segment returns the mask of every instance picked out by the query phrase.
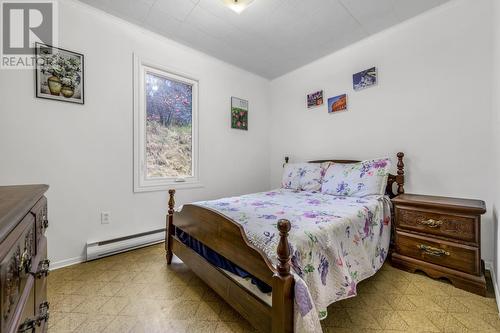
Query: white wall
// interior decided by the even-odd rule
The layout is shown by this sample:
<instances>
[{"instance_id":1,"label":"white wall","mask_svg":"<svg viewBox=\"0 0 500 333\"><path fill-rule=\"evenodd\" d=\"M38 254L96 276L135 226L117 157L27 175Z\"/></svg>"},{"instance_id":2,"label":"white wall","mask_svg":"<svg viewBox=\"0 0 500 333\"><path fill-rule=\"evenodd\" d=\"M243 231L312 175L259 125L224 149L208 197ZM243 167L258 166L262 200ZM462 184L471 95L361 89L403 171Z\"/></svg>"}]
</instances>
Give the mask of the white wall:
<instances>
[{"instance_id":1,"label":"white wall","mask_svg":"<svg viewBox=\"0 0 500 333\"><path fill-rule=\"evenodd\" d=\"M488 261L493 260L492 194L491 99L490 81L492 56L491 41L491 2L487 0L475 1L459 0L440 7L303 67L272 82L271 159L271 185L278 186L283 156L290 155L292 161L338 157L361 159L388 155L392 157L400 150L406 153L406 192L484 199L487 205L488 212L482 222L482 257ZM325 88L326 98L348 92L349 111L336 114L328 114L325 106L307 111L305 104L305 93ZM352 91L352 73L377 65L379 72L379 86L358 92Z\"/></svg>"},{"instance_id":2,"label":"white wall","mask_svg":"<svg viewBox=\"0 0 500 333\"><path fill-rule=\"evenodd\" d=\"M498 78L490 88L492 56L491 0L470 1L457 0L319 60L271 82L81 4L71 1L60 1L60 46L85 54L86 70L86 104L82 106L34 98L33 71L0 71L0 184L47 183L52 186L48 193L51 224L48 232L50 257L55 262L80 258L87 240L105 239L163 227L167 196L165 192L134 194L132 190L132 54L136 52L174 70L185 72L200 80L200 171L204 188L178 191L177 199L181 202L259 191L278 185L283 156L289 155L294 161L328 157L366 158L406 151L407 192L480 198L487 202L488 213L482 223L483 256L488 262L494 259L494 229L492 221L492 202L500 207L500 193L494 195L492 188L500 188L500 180L493 172L500 164L500 99ZM325 89L327 97L347 92L349 96L349 112L327 115L326 107L310 110L305 109L305 94L319 88ZM250 130L246 132L229 129L229 99L232 95L250 99ZM361 92L352 92L351 74L373 65L379 68L379 85ZM492 0L496 5L496 60L500 54L500 10L496 0ZM113 221L108 225L100 225L100 211L111 211ZM494 77L500 78L500 64L497 59ZM490 160L495 148L496 165ZM490 145L494 133L496 147ZM496 106L492 118L492 102Z\"/></svg>"},{"instance_id":3,"label":"white wall","mask_svg":"<svg viewBox=\"0 0 500 333\"><path fill-rule=\"evenodd\" d=\"M132 193L133 125L132 56L134 51L173 70L187 73L199 80L200 104L200 178L205 187L194 190L180 190L177 197L181 202L266 190L269 184L268 147L269 96L268 81L208 56L119 20L82 4L69 1L60 1L60 47L85 54L85 106L34 98L34 72L25 70L1 71L0 76L0 184L48 183L51 187L48 193L50 222L49 235L49 257L55 262L81 257L87 240L98 240L152 230L163 227L166 211L167 194L163 192L136 194ZM230 129L230 96L237 96L250 100L249 132ZM110 225L100 225L101 210L111 211L112 221Z\"/></svg>"},{"instance_id":4,"label":"white wall","mask_svg":"<svg viewBox=\"0 0 500 333\"><path fill-rule=\"evenodd\" d=\"M492 92L493 101L492 110L493 117L492 126L492 130L494 154L494 181L491 183L494 188L493 212L494 220L494 234L495 239L493 248L495 255L494 266L494 270L497 281L497 289L500 285L500 229L498 220L500 205L500 177L497 172L500 167L500 1L492 0L493 6L493 20L493 34L492 38L493 48L493 62L492 79L493 77ZM500 290L497 290L497 302L500 302Z\"/></svg>"}]
</instances>

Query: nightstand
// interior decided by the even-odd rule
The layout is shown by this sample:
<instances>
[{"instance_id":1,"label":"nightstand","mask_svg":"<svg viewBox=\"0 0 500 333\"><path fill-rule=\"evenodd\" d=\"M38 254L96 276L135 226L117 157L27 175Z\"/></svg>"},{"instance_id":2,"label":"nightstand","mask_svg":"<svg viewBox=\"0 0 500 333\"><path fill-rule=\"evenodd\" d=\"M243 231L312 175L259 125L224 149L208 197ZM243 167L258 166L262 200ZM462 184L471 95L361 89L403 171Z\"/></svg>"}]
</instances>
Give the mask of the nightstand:
<instances>
[{"instance_id":1,"label":"nightstand","mask_svg":"<svg viewBox=\"0 0 500 333\"><path fill-rule=\"evenodd\" d=\"M412 272L419 270L434 278L447 278L456 287L484 296L486 292L486 283L484 275L484 264L481 259L480 223L481 215L486 212L484 201L412 194L402 194L393 199L395 219L394 249L391 258L392 265L399 268Z\"/></svg>"}]
</instances>

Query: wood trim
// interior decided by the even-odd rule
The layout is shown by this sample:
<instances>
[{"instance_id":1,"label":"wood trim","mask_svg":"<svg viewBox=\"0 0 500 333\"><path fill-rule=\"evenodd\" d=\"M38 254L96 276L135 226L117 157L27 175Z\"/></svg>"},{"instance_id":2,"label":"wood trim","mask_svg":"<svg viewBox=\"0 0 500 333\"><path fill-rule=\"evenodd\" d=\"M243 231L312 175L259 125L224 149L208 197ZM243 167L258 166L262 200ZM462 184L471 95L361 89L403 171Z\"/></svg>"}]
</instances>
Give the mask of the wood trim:
<instances>
[{"instance_id":1,"label":"wood trim","mask_svg":"<svg viewBox=\"0 0 500 333\"><path fill-rule=\"evenodd\" d=\"M20 324L32 319L38 314L36 307L36 297L46 300L46 283L38 283L40 274L31 274L37 270L41 258L46 255L47 241L44 234L47 217L46 199L43 194L48 189L48 185L24 185L20 186L6 186L0 187L0 249L1 269L0 283L2 291L2 300L0 306L2 316L0 332L9 333L18 332ZM39 326L35 332L41 332Z\"/></svg>"},{"instance_id":2,"label":"wood trim","mask_svg":"<svg viewBox=\"0 0 500 333\"><path fill-rule=\"evenodd\" d=\"M19 325L23 323L21 322L27 318L23 318L25 307L31 305L28 301L34 290L34 279L32 276L28 276L27 280L22 293L20 297L12 319L12 324L9 328L8 333L17 333Z\"/></svg>"},{"instance_id":3,"label":"wood trim","mask_svg":"<svg viewBox=\"0 0 500 333\"><path fill-rule=\"evenodd\" d=\"M168 214L166 218L166 239L165 244L166 256L167 264L171 264L173 252L172 251L172 238L174 234L173 217L174 213L175 201L175 189L170 189L169 192L168 210Z\"/></svg>"},{"instance_id":4,"label":"wood trim","mask_svg":"<svg viewBox=\"0 0 500 333\"><path fill-rule=\"evenodd\" d=\"M293 333L294 329L294 286L295 282L293 276L289 275L285 277L275 275L273 278L272 310L272 333Z\"/></svg>"},{"instance_id":5,"label":"wood trim","mask_svg":"<svg viewBox=\"0 0 500 333\"><path fill-rule=\"evenodd\" d=\"M402 152L398 152L397 155L398 162L397 163L397 176L395 177L395 181L398 185L397 192L398 195L405 193L404 186L404 162L403 164L404 153Z\"/></svg>"},{"instance_id":6,"label":"wood trim","mask_svg":"<svg viewBox=\"0 0 500 333\"><path fill-rule=\"evenodd\" d=\"M455 212L471 214L472 215L482 214L486 213L486 206L484 201L480 200L476 200L436 196L412 194L403 194L394 199L393 202L398 204L398 205L410 207L426 208L439 210L443 212L455 213Z\"/></svg>"},{"instance_id":7,"label":"wood trim","mask_svg":"<svg viewBox=\"0 0 500 333\"><path fill-rule=\"evenodd\" d=\"M0 331L9 331L14 324L22 319L24 305L28 300L31 288L33 284L30 280L31 276L25 273L20 267L21 256L26 249L29 260L33 254L33 247L25 243L30 236L34 237L33 233L35 218L30 214L26 214L22 220L17 222L17 226L0 245L0 275L1 293L0 312L2 317L0 321L1 326Z\"/></svg>"},{"instance_id":8,"label":"wood trim","mask_svg":"<svg viewBox=\"0 0 500 333\"><path fill-rule=\"evenodd\" d=\"M345 160L329 159L325 159L323 160L318 160L308 161L308 163L320 163L331 162L341 164L349 164L362 162L359 160Z\"/></svg>"},{"instance_id":9,"label":"wood trim","mask_svg":"<svg viewBox=\"0 0 500 333\"><path fill-rule=\"evenodd\" d=\"M172 249L177 256L196 274L210 286L210 287L254 326L262 332L270 332L272 323L271 308L264 302L229 277L219 269L212 265L202 257L174 237L172 240Z\"/></svg>"},{"instance_id":10,"label":"wood trim","mask_svg":"<svg viewBox=\"0 0 500 333\"><path fill-rule=\"evenodd\" d=\"M279 273L273 276L273 287L272 312L273 316L272 331L274 332L293 333L293 318L294 310L293 306L294 300L294 279L290 272L290 248L287 240L288 234L291 229L291 225L289 221L285 219L279 219L277 226L280 233L280 240L277 247L278 261L277 269Z\"/></svg>"},{"instance_id":11,"label":"wood trim","mask_svg":"<svg viewBox=\"0 0 500 333\"><path fill-rule=\"evenodd\" d=\"M481 260L482 271L480 276L469 274L431 263L405 256L397 253L393 253L391 259L391 264L395 267L400 268L413 273L417 271L421 271L433 278L446 278L456 287L484 296L486 295L486 282L484 274L484 264Z\"/></svg>"},{"instance_id":12,"label":"wood trim","mask_svg":"<svg viewBox=\"0 0 500 333\"><path fill-rule=\"evenodd\" d=\"M242 226L213 210L203 207L190 204L184 205L181 212L176 212L173 216L173 225L185 232L211 249L242 268L269 285L273 284L272 275L279 274L265 254L250 243L245 234Z\"/></svg>"},{"instance_id":13,"label":"wood trim","mask_svg":"<svg viewBox=\"0 0 500 333\"><path fill-rule=\"evenodd\" d=\"M414 207L401 204L398 204L394 209L395 226L397 230L407 231L424 236L429 235L436 238L469 245L474 246L480 246L480 216L468 214L451 212L444 212L443 209L433 208L432 209L426 208L420 208L415 209ZM414 213L431 214L447 216L451 218L454 216L464 219L469 219L471 220L470 224L473 224L473 239L468 239L468 238L458 234L453 235L449 233L443 232L439 229L428 229L412 226L403 222L401 216L402 211Z\"/></svg>"},{"instance_id":14,"label":"wood trim","mask_svg":"<svg viewBox=\"0 0 500 333\"><path fill-rule=\"evenodd\" d=\"M3 241L16 226L19 221L28 213L27 209L31 209L44 194L48 190L49 186L47 185L22 185L20 186L0 186L0 241Z\"/></svg>"},{"instance_id":15,"label":"wood trim","mask_svg":"<svg viewBox=\"0 0 500 333\"><path fill-rule=\"evenodd\" d=\"M481 259L481 216L485 211L484 201L459 198L455 198L413 194L403 194L393 199L395 214L395 245L391 260L394 266L413 272L420 270L435 278L448 278L456 287L482 295L486 293L486 284L484 274L484 265Z\"/></svg>"},{"instance_id":16,"label":"wood trim","mask_svg":"<svg viewBox=\"0 0 500 333\"><path fill-rule=\"evenodd\" d=\"M291 228L290 221L283 219L278 221L277 225L280 235L277 251L279 262L276 269L264 253L251 244L247 238L242 226L214 210L190 204L184 205L181 212L174 212L173 208L175 203L175 191L171 189L168 210L166 241L167 263L171 265L171 257L174 253L184 260L193 271L256 327L275 333L292 333L294 325L293 297L294 289L294 280L290 272L290 246L288 242L288 233ZM248 297L250 291L241 292L242 286L228 277L222 279L220 270L213 266L191 249L182 244L174 235L174 228L179 228L205 245L239 266L254 276L273 287L272 307L268 314L263 311L256 301L256 296ZM267 317L271 318L268 324Z\"/></svg>"},{"instance_id":17,"label":"wood trim","mask_svg":"<svg viewBox=\"0 0 500 333\"><path fill-rule=\"evenodd\" d=\"M421 235L414 233L405 231L397 230L395 235L396 241L396 247L397 253L401 255L414 257L415 259L424 260L429 263L433 263L456 270L479 276L481 272L480 261L480 255L478 247L448 241L435 238L428 235ZM424 251L418 249L416 246L420 244L428 246L448 252L447 255L441 256L429 255Z\"/></svg>"}]
</instances>

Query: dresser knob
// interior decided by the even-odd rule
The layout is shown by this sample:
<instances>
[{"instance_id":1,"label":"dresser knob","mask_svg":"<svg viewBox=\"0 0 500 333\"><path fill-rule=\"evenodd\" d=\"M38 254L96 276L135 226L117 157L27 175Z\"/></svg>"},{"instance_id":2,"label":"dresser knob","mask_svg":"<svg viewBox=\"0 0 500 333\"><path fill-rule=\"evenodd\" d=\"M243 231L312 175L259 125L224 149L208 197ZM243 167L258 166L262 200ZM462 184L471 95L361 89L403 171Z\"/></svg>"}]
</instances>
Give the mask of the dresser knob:
<instances>
[{"instance_id":1,"label":"dresser knob","mask_svg":"<svg viewBox=\"0 0 500 333\"><path fill-rule=\"evenodd\" d=\"M435 228L440 227L443 223L443 221L439 220L430 219L426 220L420 221L417 223L431 228Z\"/></svg>"},{"instance_id":2,"label":"dresser knob","mask_svg":"<svg viewBox=\"0 0 500 333\"><path fill-rule=\"evenodd\" d=\"M43 215L41 224L44 229L48 228L49 224L49 222L46 216L47 215Z\"/></svg>"},{"instance_id":3,"label":"dresser knob","mask_svg":"<svg viewBox=\"0 0 500 333\"><path fill-rule=\"evenodd\" d=\"M429 246L430 245L420 244L416 246L425 253L429 255L440 257L443 256L449 256L450 254L451 253L445 250Z\"/></svg>"},{"instance_id":4,"label":"dresser knob","mask_svg":"<svg viewBox=\"0 0 500 333\"><path fill-rule=\"evenodd\" d=\"M34 319L26 319L24 322L19 325L17 333L24 333L29 332L34 333L36 329L36 320Z\"/></svg>"},{"instance_id":5,"label":"dresser knob","mask_svg":"<svg viewBox=\"0 0 500 333\"><path fill-rule=\"evenodd\" d=\"M19 273L27 273L30 271L31 267L31 256L28 251L28 248L25 248L24 252L20 255L19 259L19 263L18 268Z\"/></svg>"},{"instance_id":6,"label":"dresser knob","mask_svg":"<svg viewBox=\"0 0 500 333\"><path fill-rule=\"evenodd\" d=\"M43 301L39 306L39 314L37 318L36 317L37 324L39 327L42 321L43 321L47 322L49 318L49 302L47 301Z\"/></svg>"},{"instance_id":7,"label":"dresser knob","mask_svg":"<svg viewBox=\"0 0 500 333\"><path fill-rule=\"evenodd\" d=\"M30 274L37 278L45 277L48 276L49 272L50 264L50 260L48 259L44 259L46 260L42 260L39 264L38 269L36 272L30 272Z\"/></svg>"},{"instance_id":8,"label":"dresser knob","mask_svg":"<svg viewBox=\"0 0 500 333\"><path fill-rule=\"evenodd\" d=\"M36 331L36 327L40 327L42 323L43 322L47 322L49 318L49 303L46 301L40 304L39 309L39 314L37 317L33 318L29 318L27 319L22 323L18 326L18 333L24 333L29 332L33 333Z\"/></svg>"}]
</instances>

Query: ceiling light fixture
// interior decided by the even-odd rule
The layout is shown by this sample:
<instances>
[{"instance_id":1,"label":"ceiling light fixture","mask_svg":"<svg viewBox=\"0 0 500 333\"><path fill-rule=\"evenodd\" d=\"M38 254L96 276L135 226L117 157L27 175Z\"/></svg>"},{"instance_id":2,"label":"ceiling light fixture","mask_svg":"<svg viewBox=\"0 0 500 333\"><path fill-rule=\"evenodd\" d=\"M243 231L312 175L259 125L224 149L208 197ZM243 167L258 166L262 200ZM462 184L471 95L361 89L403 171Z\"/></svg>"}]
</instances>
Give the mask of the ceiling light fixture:
<instances>
[{"instance_id":1,"label":"ceiling light fixture","mask_svg":"<svg viewBox=\"0 0 500 333\"><path fill-rule=\"evenodd\" d=\"M254 0L223 0L224 4L229 8L235 12L239 14L249 6L253 1Z\"/></svg>"}]
</instances>

